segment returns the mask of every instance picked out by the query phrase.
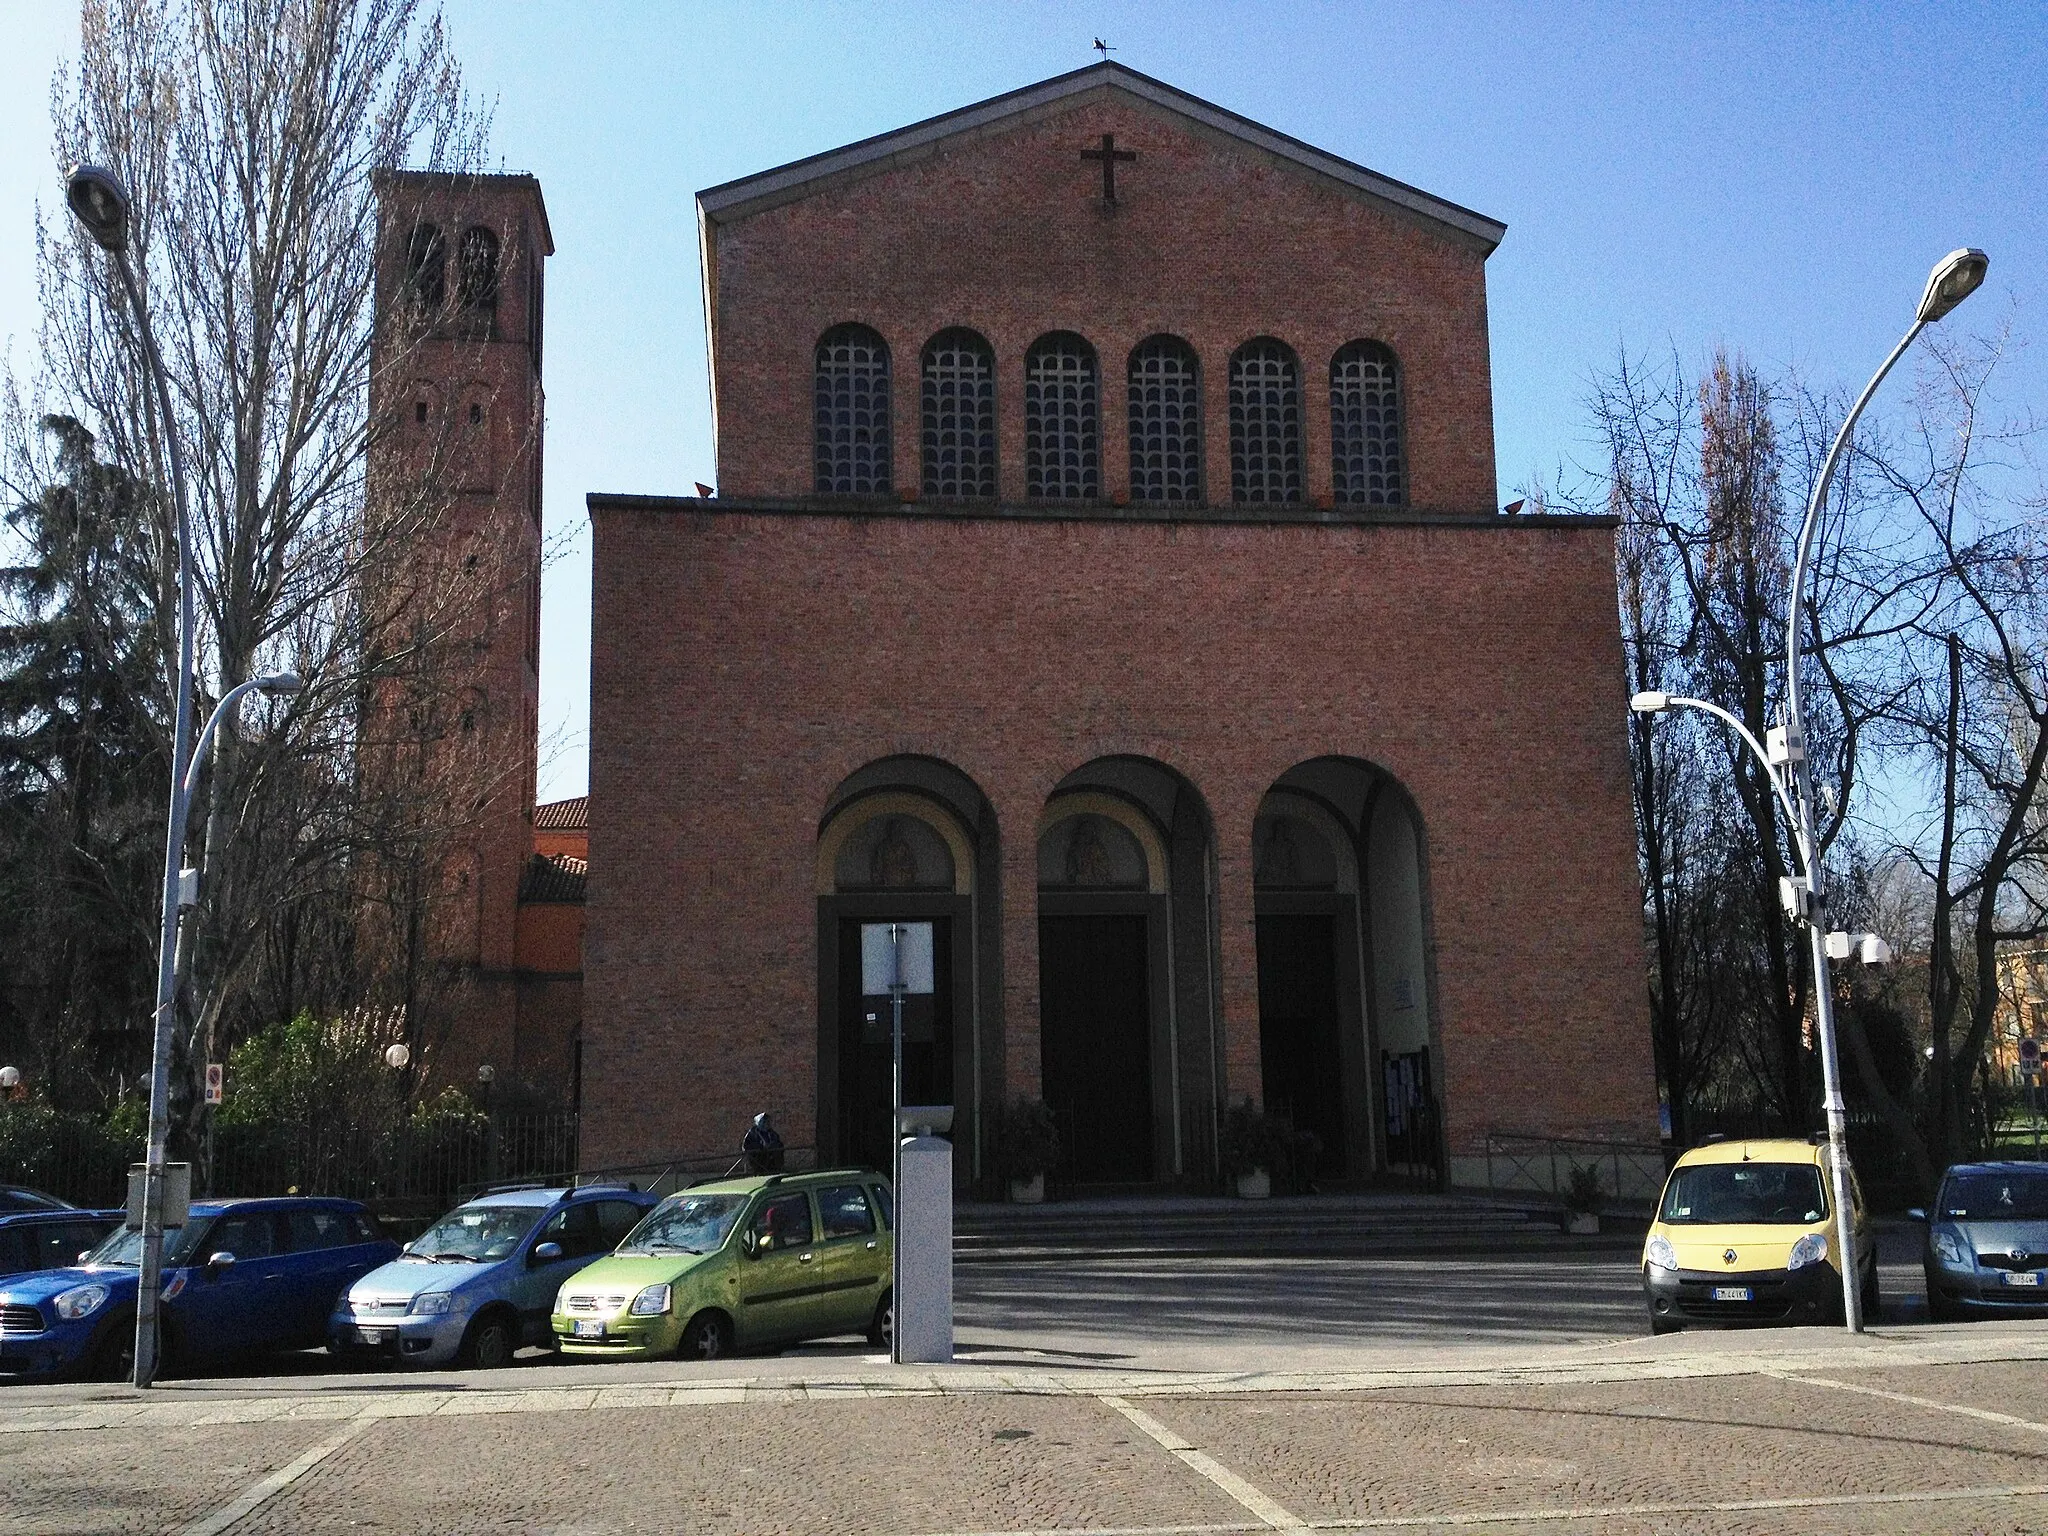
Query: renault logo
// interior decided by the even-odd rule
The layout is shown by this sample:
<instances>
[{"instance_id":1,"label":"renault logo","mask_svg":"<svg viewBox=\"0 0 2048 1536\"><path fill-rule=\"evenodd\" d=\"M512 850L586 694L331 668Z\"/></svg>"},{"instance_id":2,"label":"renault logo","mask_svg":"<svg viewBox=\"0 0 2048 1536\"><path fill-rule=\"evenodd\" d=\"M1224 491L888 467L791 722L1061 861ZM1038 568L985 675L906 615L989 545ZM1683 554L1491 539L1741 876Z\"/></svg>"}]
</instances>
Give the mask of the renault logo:
<instances>
[{"instance_id":1,"label":"renault logo","mask_svg":"<svg viewBox=\"0 0 2048 1536\"><path fill-rule=\"evenodd\" d=\"M1738 1257L1736 1249L1730 1248L1725 1251L1723 1255L1724 1261L1732 1266L1737 1260Z\"/></svg>"}]
</instances>

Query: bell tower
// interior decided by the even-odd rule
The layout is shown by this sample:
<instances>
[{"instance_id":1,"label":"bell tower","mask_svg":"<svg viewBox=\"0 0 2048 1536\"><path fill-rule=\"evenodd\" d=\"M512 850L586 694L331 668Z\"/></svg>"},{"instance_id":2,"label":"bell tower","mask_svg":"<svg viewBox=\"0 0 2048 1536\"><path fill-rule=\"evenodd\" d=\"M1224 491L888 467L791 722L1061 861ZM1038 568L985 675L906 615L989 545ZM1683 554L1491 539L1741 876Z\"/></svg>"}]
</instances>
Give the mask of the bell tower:
<instances>
[{"instance_id":1,"label":"bell tower","mask_svg":"<svg viewBox=\"0 0 2048 1536\"><path fill-rule=\"evenodd\" d=\"M389 534L383 554L369 563L389 580L363 598L382 664L364 712L365 769L391 790L392 818L417 832L383 871L393 969L392 1002L406 1009L407 1031L436 1085L472 1086L487 1063L502 1082L516 1068L518 1001L516 938L521 879L532 849L536 778L542 498L544 262L554 249L539 184L531 175L479 175L394 171L379 175L375 282L377 323L370 398L370 535Z\"/></svg>"}]
</instances>

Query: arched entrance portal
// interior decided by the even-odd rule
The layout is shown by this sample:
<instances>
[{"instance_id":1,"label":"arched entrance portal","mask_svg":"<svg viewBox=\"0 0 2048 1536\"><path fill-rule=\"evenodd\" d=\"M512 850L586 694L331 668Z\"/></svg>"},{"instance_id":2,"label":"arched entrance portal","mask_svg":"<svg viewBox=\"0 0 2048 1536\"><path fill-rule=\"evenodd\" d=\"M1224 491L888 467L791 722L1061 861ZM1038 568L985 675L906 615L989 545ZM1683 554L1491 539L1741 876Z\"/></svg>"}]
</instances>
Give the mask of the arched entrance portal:
<instances>
[{"instance_id":1,"label":"arched entrance portal","mask_svg":"<svg viewBox=\"0 0 2048 1536\"><path fill-rule=\"evenodd\" d=\"M1380 1170L1434 1178L1440 1163L1419 821L1409 797L1389 775L1355 759L1321 758L1298 765L1277 779L1260 804L1253 831L1262 1080L1266 1108L1317 1138L1319 1179L1360 1179Z\"/></svg>"},{"instance_id":2,"label":"arched entrance portal","mask_svg":"<svg viewBox=\"0 0 2048 1536\"><path fill-rule=\"evenodd\" d=\"M1042 1093L1061 1130L1062 1181L1083 1185L1150 1184L1207 1166L1216 1063L1210 820L1198 794L1179 774L1145 758L1099 758L1066 777L1044 805L1037 842Z\"/></svg>"},{"instance_id":3,"label":"arched entrance portal","mask_svg":"<svg viewBox=\"0 0 2048 1536\"><path fill-rule=\"evenodd\" d=\"M995 907L997 840L993 811L977 786L956 768L930 758L897 757L874 762L852 774L835 790L821 823L818 847L818 1122L821 1159L889 1167L892 1045L890 998L862 995L859 929L864 922L929 921L934 929L934 995L905 1001L904 1102L955 1104L955 1146L962 1149L960 1176L978 1176L980 1077L986 1058L979 1021L995 1012L980 995L999 933Z\"/></svg>"}]
</instances>

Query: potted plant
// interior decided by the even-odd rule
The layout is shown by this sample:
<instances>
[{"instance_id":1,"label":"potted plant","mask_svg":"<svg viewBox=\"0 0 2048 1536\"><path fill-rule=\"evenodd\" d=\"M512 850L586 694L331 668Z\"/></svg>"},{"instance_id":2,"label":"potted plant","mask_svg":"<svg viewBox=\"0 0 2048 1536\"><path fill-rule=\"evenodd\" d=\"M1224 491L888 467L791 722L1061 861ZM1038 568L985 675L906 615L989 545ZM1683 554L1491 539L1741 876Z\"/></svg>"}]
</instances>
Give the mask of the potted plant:
<instances>
[{"instance_id":1,"label":"potted plant","mask_svg":"<svg viewBox=\"0 0 2048 1536\"><path fill-rule=\"evenodd\" d=\"M1288 1150L1289 1130L1276 1119L1263 1113L1247 1094L1242 1103L1226 1111L1220 1147L1224 1171L1241 1198L1262 1199L1271 1195L1273 1169L1282 1166Z\"/></svg>"},{"instance_id":2,"label":"potted plant","mask_svg":"<svg viewBox=\"0 0 2048 1536\"><path fill-rule=\"evenodd\" d=\"M1057 1126L1049 1107L1041 1100L1020 1097L1001 1107L996 1122L996 1155L999 1168L1008 1182L1009 1199L1015 1203L1041 1203L1044 1198L1045 1176L1059 1160L1059 1139Z\"/></svg>"},{"instance_id":3,"label":"potted plant","mask_svg":"<svg viewBox=\"0 0 2048 1536\"><path fill-rule=\"evenodd\" d=\"M1599 1216L1605 1199L1597 1168L1590 1165L1574 1165L1570 1167L1565 1195L1565 1229L1568 1233L1583 1235L1597 1234L1600 1230Z\"/></svg>"}]
</instances>

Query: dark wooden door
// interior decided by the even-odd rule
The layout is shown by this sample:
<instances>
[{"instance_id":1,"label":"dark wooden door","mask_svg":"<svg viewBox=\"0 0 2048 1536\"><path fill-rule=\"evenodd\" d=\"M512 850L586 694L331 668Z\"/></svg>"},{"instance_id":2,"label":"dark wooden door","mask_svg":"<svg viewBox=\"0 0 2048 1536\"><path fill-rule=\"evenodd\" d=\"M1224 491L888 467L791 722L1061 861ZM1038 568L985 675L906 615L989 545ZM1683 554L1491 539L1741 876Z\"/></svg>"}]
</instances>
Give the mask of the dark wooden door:
<instances>
[{"instance_id":1,"label":"dark wooden door","mask_svg":"<svg viewBox=\"0 0 2048 1536\"><path fill-rule=\"evenodd\" d=\"M1344 1110L1339 1036L1340 1018L1335 951L1335 918L1326 914L1259 915L1256 923L1263 1093L1267 1112L1287 1116L1298 1129L1313 1132L1321 1146L1316 1172L1333 1177L1345 1174Z\"/></svg>"},{"instance_id":2,"label":"dark wooden door","mask_svg":"<svg viewBox=\"0 0 2048 1536\"><path fill-rule=\"evenodd\" d=\"M1144 1182L1153 1179L1150 1019L1145 915L1041 916L1040 923L1042 1081L1045 1100L1061 1128L1063 1178L1082 1183Z\"/></svg>"},{"instance_id":3,"label":"dark wooden door","mask_svg":"<svg viewBox=\"0 0 2048 1536\"><path fill-rule=\"evenodd\" d=\"M841 1161L884 1170L891 1169L892 999L861 996L861 923L888 919L841 920L839 940L839 1047L838 1084ZM905 998L904 1099L905 1104L952 1104L954 1019L950 919L916 919L933 922L934 995Z\"/></svg>"}]
</instances>

